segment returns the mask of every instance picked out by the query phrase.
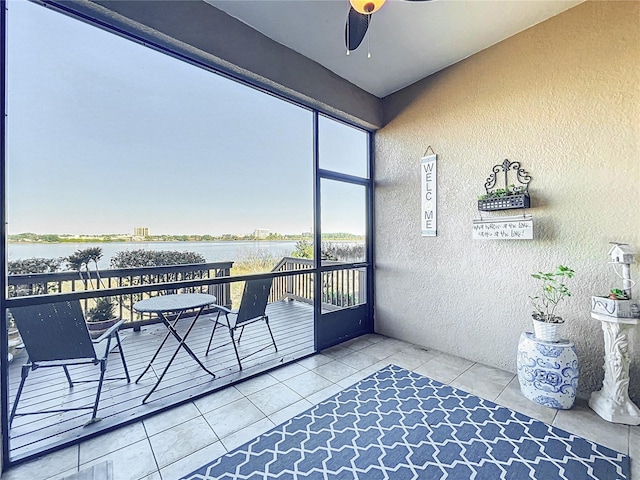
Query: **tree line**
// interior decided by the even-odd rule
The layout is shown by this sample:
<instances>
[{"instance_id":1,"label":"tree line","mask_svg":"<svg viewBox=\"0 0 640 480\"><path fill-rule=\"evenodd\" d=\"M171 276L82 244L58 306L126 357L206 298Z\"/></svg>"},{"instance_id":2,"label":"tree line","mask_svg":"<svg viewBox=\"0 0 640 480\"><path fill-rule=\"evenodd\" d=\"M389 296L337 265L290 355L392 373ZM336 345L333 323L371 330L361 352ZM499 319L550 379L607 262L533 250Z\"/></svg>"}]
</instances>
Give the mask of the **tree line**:
<instances>
[{"instance_id":1,"label":"tree line","mask_svg":"<svg viewBox=\"0 0 640 480\"><path fill-rule=\"evenodd\" d=\"M52 273L64 271L77 271L83 278L83 271L89 277L92 266L99 276L98 262L102 257L102 249L98 247L90 247L84 249L80 249L67 257L47 258L38 257L9 261L7 267L9 275L33 274L38 273ZM141 248L140 250L116 252L110 260L110 267L115 269L154 266L205 263L205 257L199 253L195 252L165 251L150 251Z\"/></svg>"},{"instance_id":2,"label":"tree line","mask_svg":"<svg viewBox=\"0 0 640 480\"><path fill-rule=\"evenodd\" d=\"M311 239L311 234L282 234L274 232L262 237L258 237L253 234L193 235L151 235L143 237L139 241L159 242L230 241L289 241ZM127 242L141 238L122 234L86 235L48 234L27 233L7 235L8 241L15 243L94 243ZM364 236L343 232L323 233L323 239L335 241L358 241L363 240Z\"/></svg>"}]
</instances>

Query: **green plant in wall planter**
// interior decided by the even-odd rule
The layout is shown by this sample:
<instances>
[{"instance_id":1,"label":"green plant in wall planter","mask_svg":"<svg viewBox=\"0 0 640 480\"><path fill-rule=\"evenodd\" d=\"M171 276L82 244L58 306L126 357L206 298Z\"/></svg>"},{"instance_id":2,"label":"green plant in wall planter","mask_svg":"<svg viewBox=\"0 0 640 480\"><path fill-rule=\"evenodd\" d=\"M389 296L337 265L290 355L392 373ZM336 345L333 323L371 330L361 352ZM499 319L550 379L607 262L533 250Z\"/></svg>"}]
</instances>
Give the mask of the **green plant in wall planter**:
<instances>
[{"instance_id":1,"label":"green plant in wall planter","mask_svg":"<svg viewBox=\"0 0 640 480\"><path fill-rule=\"evenodd\" d=\"M484 200L500 198L516 195L521 195L526 193L525 188L523 187L517 187L513 184L511 184L506 188L500 188L488 193L483 194L478 197L478 200Z\"/></svg>"},{"instance_id":2,"label":"green plant in wall planter","mask_svg":"<svg viewBox=\"0 0 640 480\"><path fill-rule=\"evenodd\" d=\"M560 340L560 328L564 323L564 319L558 315L556 311L559 304L572 294L564 282L568 279L573 278L575 274L574 270L564 265L560 265L552 272L539 272L531 274L532 277L540 282L541 290L541 295L529 297L532 304L535 310L532 314L533 319L534 331L536 338L545 341L556 342Z\"/></svg>"}]
</instances>

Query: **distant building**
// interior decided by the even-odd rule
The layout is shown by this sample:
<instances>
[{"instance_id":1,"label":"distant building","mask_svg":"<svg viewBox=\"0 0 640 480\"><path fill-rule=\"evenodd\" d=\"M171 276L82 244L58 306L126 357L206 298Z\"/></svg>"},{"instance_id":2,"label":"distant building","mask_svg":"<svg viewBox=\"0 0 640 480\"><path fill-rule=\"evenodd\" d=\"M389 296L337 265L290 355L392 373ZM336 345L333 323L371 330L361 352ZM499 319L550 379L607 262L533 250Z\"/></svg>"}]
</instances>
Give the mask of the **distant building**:
<instances>
[{"instance_id":1,"label":"distant building","mask_svg":"<svg viewBox=\"0 0 640 480\"><path fill-rule=\"evenodd\" d=\"M134 230L134 236L137 237L145 237L149 236L149 228L147 227L135 227Z\"/></svg>"},{"instance_id":2,"label":"distant building","mask_svg":"<svg viewBox=\"0 0 640 480\"><path fill-rule=\"evenodd\" d=\"M269 231L268 229L255 229L253 233L253 236L258 239L263 239L268 237L270 232Z\"/></svg>"}]
</instances>

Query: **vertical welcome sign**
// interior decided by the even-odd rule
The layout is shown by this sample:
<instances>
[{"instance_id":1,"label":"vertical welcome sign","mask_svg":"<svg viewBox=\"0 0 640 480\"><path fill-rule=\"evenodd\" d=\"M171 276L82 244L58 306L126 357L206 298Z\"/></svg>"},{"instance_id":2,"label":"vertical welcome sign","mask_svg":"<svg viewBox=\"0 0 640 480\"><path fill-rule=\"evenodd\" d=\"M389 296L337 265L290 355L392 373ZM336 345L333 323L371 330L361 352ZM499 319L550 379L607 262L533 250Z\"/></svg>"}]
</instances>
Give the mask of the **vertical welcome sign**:
<instances>
[{"instance_id":1,"label":"vertical welcome sign","mask_svg":"<svg viewBox=\"0 0 640 480\"><path fill-rule=\"evenodd\" d=\"M421 204L421 226L422 236L436 236L437 216L437 154L422 157L420 166L422 199Z\"/></svg>"}]
</instances>

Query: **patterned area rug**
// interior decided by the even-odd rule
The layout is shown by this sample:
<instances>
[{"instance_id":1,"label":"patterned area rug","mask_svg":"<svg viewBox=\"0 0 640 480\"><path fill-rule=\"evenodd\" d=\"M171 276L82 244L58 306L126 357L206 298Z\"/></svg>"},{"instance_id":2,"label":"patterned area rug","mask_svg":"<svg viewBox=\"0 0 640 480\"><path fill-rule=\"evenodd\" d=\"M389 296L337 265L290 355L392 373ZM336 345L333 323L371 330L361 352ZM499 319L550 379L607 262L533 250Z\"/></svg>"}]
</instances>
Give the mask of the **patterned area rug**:
<instances>
[{"instance_id":1,"label":"patterned area rug","mask_svg":"<svg viewBox=\"0 0 640 480\"><path fill-rule=\"evenodd\" d=\"M259 479L318 480L322 479L401 480L410 479L485 480L508 479L629 480L630 457L475 396L396 366L390 365L279 426L184 477L183 480Z\"/></svg>"}]
</instances>

